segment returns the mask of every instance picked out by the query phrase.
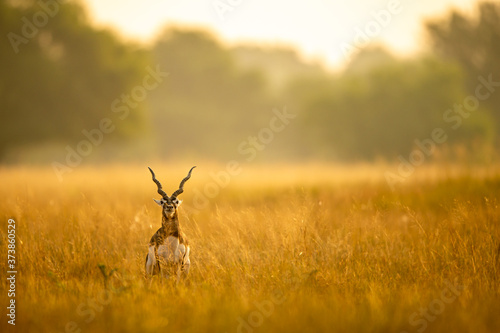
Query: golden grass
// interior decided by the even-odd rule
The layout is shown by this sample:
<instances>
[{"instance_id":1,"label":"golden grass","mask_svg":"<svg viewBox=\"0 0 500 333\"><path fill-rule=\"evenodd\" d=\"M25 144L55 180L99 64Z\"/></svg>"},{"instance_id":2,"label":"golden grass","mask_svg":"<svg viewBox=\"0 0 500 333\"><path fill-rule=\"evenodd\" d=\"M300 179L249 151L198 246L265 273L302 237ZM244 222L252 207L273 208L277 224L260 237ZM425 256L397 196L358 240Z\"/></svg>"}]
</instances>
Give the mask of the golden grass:
<instances>
[{"instance_id":1,"label":"golden grass","mask_svg":"<svg viewBox=\"0 0 500 333\"><path fill-rule=\"evenodd\" d=\"M78 168L60 184L50 168L0 168L0 212L2 249L6 254L7 220L13 217L17 223L17 319L14 331L3 313L0 331L39 332L378 332L500 332L500 210L499 206L500 176L490 170L474 173L469 170L452 172L426 168L393 193L384 182L383 169L368 166L344 167L313 165L305 166L245 167L203 210L193 204L195 197L212 180L209 173L223 170L225 166L199 165L186 185L180 212L181 224L192 245L191 270L188 282L177 285L156 279L150 284L142 277L148 240L160 225L160 209L150 198L159 196L145 166ZM153 169L170 194L188 170L188 166L171 168L163 164ZM2 283L1 300L7 300L6 285ZM6 260L1 260L0 269L7 272Z\"/></svg>"}]
</instances>

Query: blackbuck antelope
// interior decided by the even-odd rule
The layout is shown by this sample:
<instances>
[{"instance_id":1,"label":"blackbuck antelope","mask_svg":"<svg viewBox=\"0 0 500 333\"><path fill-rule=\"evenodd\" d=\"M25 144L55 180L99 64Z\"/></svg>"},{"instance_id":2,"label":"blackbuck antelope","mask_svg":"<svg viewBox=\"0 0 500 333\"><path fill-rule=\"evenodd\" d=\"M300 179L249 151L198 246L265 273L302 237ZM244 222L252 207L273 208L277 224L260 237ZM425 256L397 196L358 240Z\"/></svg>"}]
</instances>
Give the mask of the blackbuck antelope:
<instances>
[{"instance_id":1,"label":"blackbuck antelope","mask_svg":"<svg viewBox=\"0 0 500 333\"><path fill-rule=\"evenodd\" d=\"M176 273L178 282L182 276L186 277L189 271L190 263L189 255L190 249L186 238L179 225L178 212L178 208L182 201L176 198L183 192L183 187L185 183L191 176L191 172L196 167L192 167L187 175L181 182L178 189L169 197L163 190L161 184L156 178L152 169L148 168L152 174L152 178L158 189L158 193L163 197L159 200L153 199L156 203L162 207L162 225L151 238L145 265L146 276L150 276L158 274L168 277Z\"/></svg>"}]
</instances>

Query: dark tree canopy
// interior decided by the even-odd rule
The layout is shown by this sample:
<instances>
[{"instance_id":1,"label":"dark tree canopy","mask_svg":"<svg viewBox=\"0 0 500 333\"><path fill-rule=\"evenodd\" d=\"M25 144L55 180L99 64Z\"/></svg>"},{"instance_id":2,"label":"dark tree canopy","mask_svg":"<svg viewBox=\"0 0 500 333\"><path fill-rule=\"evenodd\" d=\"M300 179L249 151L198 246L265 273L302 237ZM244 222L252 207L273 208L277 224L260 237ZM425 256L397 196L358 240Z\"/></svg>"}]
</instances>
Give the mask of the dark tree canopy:
<instances>
[{"instance_id":1,"label":"dark tree canopy","mask_svg":"<svg viewBox=\"0 0 500 333\"><path fill-rule=\"evenodd\" d=\"M221 160L244 159L242 152L254 149L261 158L279 160L329 159L354 160L392 159L409 154L419 140L428 139L435 128L445 128L447 137L445 145L464 148L476 153L499 142L496 133L500 120L500 93L491 94L470 116L459 118L453 108L474 92L480 75L500 83L500 4L480 3L477 18L453 12L441 20L428 23L427 28L435 54L407 59L398 58L379 46L361 50L345 69L337 73L328 72L320 65L303 60L295 50L284 47L267 47L251 45L227 45L205 30L171 27L165 28L152 45L141 48L116 36L112 31L99 29L92 25L82 6L74 2L63 2L56 8L45 8L40 4L60 2L0 1L0 67L0 159L9 151L36 144L53 143L73 145L84 137L81 131L96 128L104 117L116 120L116 130L108 136L146 140L147 144L130 149L132 140L109 140L108 152L117 152L120 145L125 153L141 158L154 156L175 159L192 157ZM141 87L151 71L161 71L161 82L150 89L138 100L131 102L127 96ZM275 116L274 110L285 110L296 117L277 132L270 133L270 122Z\"/></svg>"},{"instance_id":2,"label":"dark tree canopy","mask_svg":"<svg viewBox=\"0 0 500 333\"><path fill-rule=\"evenodd\" d=\"M93 28L82 7L74 2L55 3L55 7L49 8L42 7L38 1L24 1L17 5L10 4L11 2L0 1L0 33L2 37L0 51L0 65L2 69L0 80L0 116L2 128L0 132L0 156L8 148L47 141L71 142L82 137L82 130L98 127L99 121L104 117L111 117L111 106L113 101L141 82L148 62L145 52L132 45L123 42L110 31ZM137 122L144 116L139 109L123 122ZM118 126L115 135L126 134L124 129L133 127Z\"/></svg>"},{"instance_id":3,"label":"dark tree canopy","mask_svg":"<svg viewBox=\"0 0 500 333\"><path fill-rule=\"evenodd\" d=\"M438 55L448 60L453 60L460 64L467 74L466 83L469 91L472 95L478 83L478 76L488 77L490 74L495 82L500 82L500 4L492 2L483 2L478 5L478 16L468 15L454 11L443 19L427 22L427 30L432 46ZM500 120L500 90L484 101L490 108L498 126Z\"/></svg>"}]
</instances>

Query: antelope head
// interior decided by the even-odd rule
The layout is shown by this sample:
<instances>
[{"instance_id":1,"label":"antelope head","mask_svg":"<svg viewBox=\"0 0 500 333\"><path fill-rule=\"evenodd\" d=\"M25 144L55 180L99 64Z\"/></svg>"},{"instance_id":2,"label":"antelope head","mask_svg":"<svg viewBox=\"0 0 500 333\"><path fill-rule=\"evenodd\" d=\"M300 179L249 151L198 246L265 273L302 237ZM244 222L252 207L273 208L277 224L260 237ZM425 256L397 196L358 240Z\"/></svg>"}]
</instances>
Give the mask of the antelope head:
<instances>
[{"instance_id":1,"label":"antelope head","mask_svg":"<svg viewBox=\"0 0 500 333\"><path fill-rule=\"evenodd\" d=\"M157 180L154 173L152 169L148 167L152 175L153 180L157 186L158 190L158 193L163 197L159 200L153 199L156 203L162 207L163 213L164 216L170 219L174 218L177 214L177 210L180 205L183 202L176 197L182 193L183 193L183 187L185 183L191 176L192 170L197 166L193 166L188 173L188 174L181 182L178 189L170 196L167 195L165 191L163 191L161 183Z\"/></svg>"}]
</instances>

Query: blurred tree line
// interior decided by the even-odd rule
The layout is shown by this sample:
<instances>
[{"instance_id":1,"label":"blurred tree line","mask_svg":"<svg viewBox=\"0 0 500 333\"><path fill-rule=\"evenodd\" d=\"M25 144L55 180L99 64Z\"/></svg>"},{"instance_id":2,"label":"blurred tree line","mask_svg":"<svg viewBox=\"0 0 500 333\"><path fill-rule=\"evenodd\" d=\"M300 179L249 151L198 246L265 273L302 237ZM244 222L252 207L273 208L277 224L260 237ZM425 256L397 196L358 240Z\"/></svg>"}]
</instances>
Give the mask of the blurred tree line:
<instances>
[{"instance_id":1,"label":"blurred tree line","mask_svg":"<svg viewBox=\"0 0 500 333\"><path fill-rule=\"evenodd\" d=\"M77 142L83 138L81 130L97 127L100 119L111 116L111 102L142 80L149 61L149 53L134 45L121 41L110 31L96 29L89 24L89 19L78 3L70 1L38 1L34 0L12 1L0 0L0 33L1 37L0 56L1 75L0 80L0 159L8 150L45 142ZM145 127L145 110L137 109L121 126L117 126L113 136L125 138Z\"/></svg>"},{"instance_id":2,"label":"blurred tree line","mask_svg":"<svg viewBox=\"0 0 500 333\"><path fill-rule=\"evenodd\" d=\"M393 159L399 155L407 156L415 146L415 140L428 139L435 128L443 128L447 136L446 147L459 146L477 153L485 147L499 147L498 126L500 122L500 93L494 93L455 128L446 120L446 113L475 93L479 76L492 75L494 81L500 81L500 5L486 2L478 5L478 15L466 16L454 11L440 20L425 23L431 48L427 54L410 59L398 59L380 47L365 48L357 55L341 73L329 73L318 64L307 63L292 49L249 46L227 47L207 32L174 28L165 29L148 49L123 40L107 30L93 27L82 6L74 2L49 2L56 5L46 8L35 0L15 1L0 0L0 33L3 37L0 52L1 75L0 80L0 158L6 158L8 152L28 146L55 143L73 146L83 139L82 130L96 128L103 117L114 119L113 103L143 84L150 68L158 68L169 74L159 85L147 90L145 101L134 107L125 119L117 120L112 142L123 147L137 140L147 141L156 155L165 158L184 158L194 156L212 159L238 159L238 146L253 137L258 139L263 128L269 128L274 109L286 109L297 116L265 146L259 156L268 159L302 160L306 159L355 160Z\"/></svg>"}]
</instances>

